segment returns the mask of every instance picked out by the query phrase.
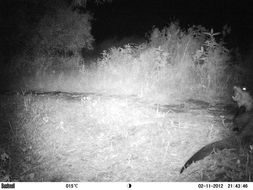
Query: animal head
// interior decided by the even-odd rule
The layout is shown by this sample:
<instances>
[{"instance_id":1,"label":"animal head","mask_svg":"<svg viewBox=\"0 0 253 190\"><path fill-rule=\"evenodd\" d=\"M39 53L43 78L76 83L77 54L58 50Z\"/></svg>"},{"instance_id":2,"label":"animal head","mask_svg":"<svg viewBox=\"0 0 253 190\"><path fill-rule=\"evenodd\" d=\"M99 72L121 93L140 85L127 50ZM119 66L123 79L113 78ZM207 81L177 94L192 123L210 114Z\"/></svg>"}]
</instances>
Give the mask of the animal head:
<instances>
[{"instance_id":1,"label":"animal head","mask_svg":"<svg viewBox=\"0 0 253 190\"><path fill-rule=\"evenodd\" d=\"M234 96L232 96L232 98L237 104L239 108L243 106L246 108L246 111L251 111L253 107L253 99L249 92L248 92L246 87L242 87L234 86L233 88L234 92Z\"/></svg>"},{"instance_id":2,"label":"animal head","mask_svg":"<svg viewBox=\"0 0 253 190\"><path fill-rule=\"evenodd\" d=\"M246 87L242 87L234 86L233 88L234 92L234 96L232 96L232 99L237 102L241 100L243 95L243 92L247 92L247 88Z\"/></svg>"}]
</instances>

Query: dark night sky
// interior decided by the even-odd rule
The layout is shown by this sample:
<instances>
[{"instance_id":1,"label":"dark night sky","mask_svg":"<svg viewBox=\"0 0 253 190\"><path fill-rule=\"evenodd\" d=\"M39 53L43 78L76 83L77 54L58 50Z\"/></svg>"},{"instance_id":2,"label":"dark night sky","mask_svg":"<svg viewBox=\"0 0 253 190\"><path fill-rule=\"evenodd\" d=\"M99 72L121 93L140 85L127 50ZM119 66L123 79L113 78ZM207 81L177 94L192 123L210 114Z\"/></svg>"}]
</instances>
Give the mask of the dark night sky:
<instances>
[{"instance_id":1,"label":"dark night sky","mask_svg":"<svg viewBox=\"0 0 253 190\"><path fill-rule=\"evenodd\" d=\"M151 29L152 25L155 25L161 27L176 19L184 26L200 24L208 28L213 28L219 31L221 30L223 25L228 24L232 26L232 30L235 35L242 40L249 41L243 38L251 37L250 36L253 29L253 7L249 1L216 0L194 0L190 1L176 0L155 0L149 1L140 0L136 1L126 0L118 0L111 4L104 5L97 8L90 6L90 9L94 12L97 19L96 23L94 25L94 34L99 37L104 35L114 35L113 33L122 35L141 34Z\"/></svg>"},{"instance_id":2,"label":"dark night sky","mask_svg":"<svg viewBox=\"0 0 253 190\"><path fill-rule=\"evenodd\" d=\"M178 20L183 27L200 24L208 28L214 28L214 31L221 31L223 25L228 24L232 26L231 41L236 45L246 46L251 44L253 27L253 7L250 3L250 1L241 0L232 1L234 0L159 0L113 0L113 3L106 3L98 6L92 3L88 3L87 6L88 10L94 14L95 19L92 24L92 33L98 42L110 37L120 37L135 35L143 35L147 32L150 31L153 25L157 26L161 28L166 25L168 25L171 20ZM15 39L28 37L21 33L25 31L29 32L33 23L36 23L43 13L46 8L43 4L35 9L34 7L26 3L27 0L1 0L0 7L0 24L1 30L0 36L1 48L4 53L9 53L11 49L14 53L17 46L23 46ZM24 10L25 14L20 13L20 9Z\"/></svg>"}]
</instances>

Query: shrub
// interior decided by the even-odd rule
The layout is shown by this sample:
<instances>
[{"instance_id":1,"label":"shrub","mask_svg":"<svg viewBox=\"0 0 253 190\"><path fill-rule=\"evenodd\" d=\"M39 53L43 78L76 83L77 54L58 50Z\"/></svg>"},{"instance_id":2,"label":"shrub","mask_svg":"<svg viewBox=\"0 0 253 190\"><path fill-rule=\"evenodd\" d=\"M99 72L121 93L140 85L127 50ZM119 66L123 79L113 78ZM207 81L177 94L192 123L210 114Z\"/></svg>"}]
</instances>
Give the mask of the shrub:
<instances>
[{"instance_id":1,"label":"shrub","mask_svg":"<svg viewBox=\"0 0 253 190\"><path fill-rule=\"evenodd\" d=\"M77 54L82 48L86 48L91 49L92 47L93 38L91 34L91 26L90 22L92 18L89 14L80 14L71 10L70 8L60 9L53 13L45 15L43 19L40 22L37 29L37 34L34 36L32 45L35 47L35 54L54 55L66 55L70 53Z\"/></svg>"},{"instance_id":2,"label":"shrub","mask_svg":"<svg viewBox=\"0 0 253 190\"><path fill-rule=\"evenodd\" d=\"M103 82L110 78L114 80L108 80L107 88L111 88L122 87L117 90L124 88L125 91L134 92L142 96L148 97L152 97L162 96L168 98L174 97L181 98L196 98L211 101L216 101L218 97L226 97L228 85L232 79L231 75L227 73L230 59L229 52L224 45L223 41L216 38L219 34L200 26L193 26L186 31L180 28L177 23L172 23L171 25L162 29L154 28L149 35L149 42L134 47L129 45L119 48L112 48L108 51L104 52L103 57L98 63L100 70L97 72L101 75L104 75ZM128 85L130 83L133 85Z\"/></svg>"}]
</instances>

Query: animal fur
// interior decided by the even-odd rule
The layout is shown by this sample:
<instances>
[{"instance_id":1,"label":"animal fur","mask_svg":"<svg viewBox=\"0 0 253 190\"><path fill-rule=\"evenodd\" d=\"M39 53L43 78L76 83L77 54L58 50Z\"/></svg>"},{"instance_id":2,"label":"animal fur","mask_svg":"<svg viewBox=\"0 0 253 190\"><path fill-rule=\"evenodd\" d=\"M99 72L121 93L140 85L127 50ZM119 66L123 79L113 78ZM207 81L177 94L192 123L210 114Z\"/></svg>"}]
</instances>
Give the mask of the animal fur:
<instances>
[{"instance_id":1,"label":"animal fur","mask_svg":"<svg viewBox=\"0 0 253 190\"><path fill-rule=\"evenodd\" d=\"M236 103L237 101L238 108L243 108L243 107L248 111L252 110L253 106L253 101L252 97L245 87L243 88L237 87L239 86L235 86L233 87L234 91L234 96L232 96L232 98Z\"/></svg>"},{"instance_id":2,"label":"animal fur","mask_svg":"<svg viewBox=\"0 0 253 190\"><path fill-rule=\"evenodd\" d=\"M191 157L184 165L181 169L180 172L181 173L193 163L200 160L204 159L205 157L209 155L213 152L217 152L219 150L235 148L237 148L239 144L239 140L238 138L234 138L230 137L219 141L214 142L205 146L202 148Z\"/></svg>"},{"instance_id":3,"label":"animal fur","mask_svg":"<svg viewBox=\"0 0 253 190\"><path fill-rule=\"evenodd\" d=\"M194 162L201 160L212 153L213 152L218 150L229 149L237 149L241 148L248 149L251 144L253 144L253 112L252 105L253 99L247 91L239 87L235 86L234 89L234 96L232 96L233 100L236 101L239 109L239 113L237 113L233 121L236 129L238 130L237 134L233 135L232 136L222 140L214 142L205 146L202 148L191 157L184 165L180 171L180 173L181 173Z\"/></svg>"},{"instance_id":4,"label":"animal fur","mask_svg":"<svg viewBox=\"0 0 253 190\"><path fill-rule=\"evenodd\" d=\"M246 125L245 121L250 119L245 117L248 117L248 115L242 116L243 113L252 111L253 109L253 99L252 97L245 87L241 88L237 86L234 86L234 96L232 96L232 99L237 103L238 109L238 110L233 119L234 125L233 131L242 131L242 125L244 126ZM244 125L241 123L245 123Z\"/></svg>"}]
</instances>

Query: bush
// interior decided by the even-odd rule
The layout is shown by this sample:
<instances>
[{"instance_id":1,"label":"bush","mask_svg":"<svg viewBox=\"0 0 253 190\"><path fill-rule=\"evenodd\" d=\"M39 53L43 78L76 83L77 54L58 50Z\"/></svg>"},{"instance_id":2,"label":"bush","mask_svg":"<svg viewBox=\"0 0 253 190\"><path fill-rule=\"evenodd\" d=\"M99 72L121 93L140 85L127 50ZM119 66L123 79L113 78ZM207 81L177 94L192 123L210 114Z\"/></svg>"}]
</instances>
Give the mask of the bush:
<instances>
[{"instance_id":1,"label":"bush","mask_svg":"<svg viewBox=\"0 0 253 190\"><path fill-rule=\"evenodd\" d=\"M82 14L78 12L74 11L69 7L62 5L57 4L58 1L52 1L52 8L47 11L44 17L42 17L37 26L32 33L31 41L27 42L25 50L17 56L13 58L9 69L11 73L18 73L24 75L34 73L42 73L46 71L54 70L56 68L66 70L65 65L69 68L72 66L75 67L79 65L79 62L82 62L81 55L81 50L84 48L89 49L93 49L92 44L94 40L91 34L91 24L92 16L88 13Z\"/></svg>"},{"instance_id":2,"label":"bush","mask_svg":"<svg viewBox=\"0 0 253 190\"><path fill-rule=\"evenodd\" d=\"M144 97L162 97L166 99L170 99L174 97L181 98L194 98L203 99L209 101L216 101L218 96L224 98L227 94L227 89L232 78L228 71L230 57L229 52L224 45L222 39L217 39L218 33L214 33L213 30L208 31L207 29L201 26L194 26L185 31L179 27L178 23L173 23L168 27L166 27L161 30L155 27L149 35L149 43L133 46L127 45L123 48L112 48L108 51L104 52L103 57L98 63L100 69L98 73L103 76L103 83L107 83L106 88L112 88L125 89L123 91L134 92Z\"/></svg>"},{"instance_id":3,"label":"bush","mask_svg":"<svg viewBox=\"0 0 253 190\"><path fill-rule=\"evenodd\" d=\"M63 56L67 56L79 54L82 48L92 49L92 43L94 40L91 34L91 24L90 22L92 18L91 14L85 13L87 14L81 14L77 12L73 11L69 8L63 8L56 10L56 12L51 12L45 15L41 20L36 30L36 33L32 41L32 47L34 47L35 55Z\"/></svg>"}]
</instances>

